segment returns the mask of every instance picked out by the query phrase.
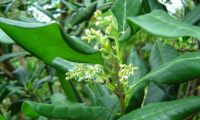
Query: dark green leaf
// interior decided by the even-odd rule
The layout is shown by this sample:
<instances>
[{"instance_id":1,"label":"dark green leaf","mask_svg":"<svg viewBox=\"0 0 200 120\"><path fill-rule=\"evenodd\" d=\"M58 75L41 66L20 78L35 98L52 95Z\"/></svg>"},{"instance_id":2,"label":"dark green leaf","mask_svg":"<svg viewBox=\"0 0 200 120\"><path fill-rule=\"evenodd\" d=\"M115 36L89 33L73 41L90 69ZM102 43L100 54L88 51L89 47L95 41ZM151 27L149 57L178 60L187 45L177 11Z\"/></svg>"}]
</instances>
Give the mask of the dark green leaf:
<instances>
[{"instance_id":1,"label":"dark green leaf","mask_svg":"<svg viewBox=\"0 0 200 120\"><path fill-rule=\"evenodd\" d=\"M107 2L101 5L99 5L97 9L98 9L103 12L105 12L111 8L113 4L112 2Z\"/></svg>"},{"instance_id":2,"label":"dark green leaf","mask_svg":"<svg viewBox=\"0 0 200 120\"><path fill-rule=\"evenodd\" d=\"M151 51L150 57L149 60L150 65L151 69L154 69L165 63L166 63L178 57L179 53L171 46L159 41L156 41Z\"/></svg>"},{"instance_id":3,"label":"dark green leaf","mask_svg":"<svg viewBox=\"0 0 200 120\"><path fill-rule=\"evenodd\" d=\"M0 103L6 98L10 91L7 89L7 85L3 84L1 84L0 87Z\"/></svg>"},{"instance_id":4,"label":"dark green leaf","mask_svg":"<svg viewBox=\"0 0 200 120\"><path fill-rule=\"evenodd\" d=\"M155 69L161 65L163 64L171 61L178 57L179 53L171 46L164 43L160 41L156 41L153 47L152 48L149 61L151 69ZM154 83L150 83L149 87L148 85L148 90L147 95L145 100L145 104L148 104L152 102L157 102L161 101L170 100L170 99L175 98L175 96L173 97L174 93L178 92L177 91L175 88L179 88L176 86L164 86L164 88L159 88L161 87Z\"/></svg>"},{"instance_id":5,"label":"dark green leaf","mask_svg":"<svg viewBox=\"0 0 200 120\"><path fill-rule=\"evenodd\" d=\"M174 38L184 36L191 36L200 39L200 28L186 23L182 21L180 21L176 19L171 16L166 12L161 10L154 10L154 11L148 14L143 15L138 17L132 17L128 18L128 20L134 30L135 30L139 27L138 26L147 31L153 34L164 37Z\"/></svg>"},{"instance_id":6,"label":"dark green leaf","mask_svg":"<svg viewBox=\"0 0 200 120\"><path fill-rule=\"evenodd\" d=\"M29 81L30 75L31 75L29 71L27 71L24 67L20 67L16 69L15 69L12 73L15 78L18 82L19 84L24 85Z\"/></svg>"},{"instance_id":7,"label":"dark green leaf","mask_svg":"<svg viewBox=\"0 0 200 120\"><path fill-rule=\"evenodd\" d=\"M141 79L149 81L154 81L159 83L168 84L176 84L188 81L189 80L194 79L198 77L199 77L200 73L200 64L198 64L200 61L200 54L199 52L196 52L192 53L188 53L183 55L172 61L162 65L152 71L144 77ZM176 75L173 74L176 73Z\"/></svg>"},{"instance_id":8,"label":"dark green leaf","mask_svg":"<svg viewBox=\"0 0 200 120\"><path fill-rule=\"evenodd\" d=\"M135 48L131 48L130 52L128 57L127 64L132 64L136 67L138 67L138 68L133 76L129 76L128 81L129 79L129 84L130 86L136 83L141 78L145 75L147 74L148 70L147 66L145 64L138 54L137 55L137 50L136 52ZM127 112L139 107L140 107L141 103L142 104L143 92L139 92L141 93L131 93L131 96L133 97L131 97L128 105L126 109Z\"/></svg>"},{"instance_id":9,"label":"dark green leaf","mask_svg":"<svg viewBox=\"0 0 200 120\"><path fill-rule=\"evenodd\" d=\"M76 13L71 16L72 17L68 19L66 23L67 24L65 25L70 27L78 24L82 22L90 19L96 9L97 3L95 2L91 4L87 7L82 9L81 9Z\"/></svg>"},{"instance_id":10,"label":"dark green leaf","mask_svg":"<svg viewBox=\"0 0 200 120\"><path fill-rule=\"evenodd\" d=\"M10 53L4 54L0 56L0 62L3 62L11 59L17 57L23 56L29 54L25 52L14 52Z\"/></svg>"},{"instance_id":11,"label":"dark green leaf","mask_svg":"<svg viewBox=\"0 0 200 120\"><path fill-rule=\"evenodd\" d=\"M65 79L65 73L61 71L58 70L57 72L59 79L60 82L63 89L69 100L73 101L74 102L80 101L78 99L78 95L75 88L74 87L71 81Z\"/></svg>"},{"instance_id":12,"label":"dark green leaf","mask_svg":"<svg viewBox=\"0 0 200 120\"><path fill-rule=\"evenodd\" d=\"M129 92L131 92L131 91L136 94L137 93L143 91L145 87L150 83L148 82L154 82L158 84L164 84L173 85L178 84L192 80L196 78L200 77L200 63L199 65L200 59L200 54L199 52L195 52L193 53L188 53L179 57L176 59L162 65L152 71L138 81L139 82L135 84Z\"/></svg>"},{"instance_id":13,"label":"dark green leaf","mask_svg":"<svg viewBox=\"0 0 200 120\"><path fill-rule=\"evenodd\" d=\"M78 11L78 10L77 6L71 3L64 0L61 0L61 2L71 10L74 11Z\"/></svg>"},{"instance_id":14,"label":"dark green leaf","mask_svg":"<svg viewBox=\"0 0 200 120\"><path fill-rule=\"evenodd\" d=\"M138 52L134 49L136 48L131 48L130 52L128 57L127 64L132 64L136 67L138 68L134 74L134 75L129 77L129 85L133 85L134 84L142 77L148 72L148 69L144 62L137 53Z\"/></svg>"},{"instance_id":15,"label":"dark green leaf","mask_svg":"<svg viewBox=\"0 0 200 120\"><path fill-rule=\"evenodd\" d=\"M56 57L51 63L52 66L58 70L63 71L61 72L66 72L70 69L74 68L75 65L79 63L77 63L71 62L59 57Z\"/></svg>"},{"instance_id":16,"label":"dark green leaf","mask_svg":"<svg viewBox=\"0 0 200 120\"><path fill-rule=\"evenodd\" d=\"M138 15L140 13L141 3L142 5L142 0L116 0L111 9L116 18L118 24L118 28L120 32L126 31L126 30L128 26L126 19L127 17L134 16Z\"/></svg>"},{"instance_id":17,"label":"dark green leaf","mask_svg":"<svg viewBox=\"0 0 200 120\"><path fill-rule=\"evenodd\" d=\"M86 55L78 52L74 50L65 42L63 37L61 33L62 33L58 25L59 24L54 23L48 24L28 23L15 21L2 18L0 18L0 27L17 43L28 51L35 55L47 63L50 63L54 58L59 57L72 61L81 62L98 63L102 63L99 53L94 54L90 55Z\"/></svg>"},{"instance_id":18,"label":"dark green leaf","mask_svg":"<svg viewBox=\"0 0 200 120\"><path fill-rule=\"evenodd\" d=\"M71 47L76 50L82 53L87 54L97 53L98 51L94 49L88 44L83 41L79 38L75 36L71 36L69 37L68 35L66 40L67 42L70 46Z\"/></svg>"},{"instance_id":19,"label":"dark green leaf","mask_svg":"<svg viewBox=\"0 0 200 120\"><path fill-rule=\"evenodd\" d=\"M32 117L36 117L40 115L50 118L57 119L77 120L94 120L99 118L99 117L104 115L108 110L102 107L95 106L93 107L78 105L80 106L76 105L72 106L73 105L55 105L51 104L39 103L27 101L25 102L24 102L22 106L22 110L25 114L26 115Z\"/></svg>"},{"instance_id":20,"label":"dark green leaf","mask_svg":"<svg viewBox=\"0 0 200 120\"><path fill-rule=\"evenodd\" d=\"M147 13L152 11L156 9L166 10L166 7L160 3L159 4L158 0L143 0L142 3L142 7L145 13Z\"/></svg>"},{"instance_id":21,"label":"dark green leaf","mask_svg":"<svg viewBox=\"0 0 200 120\"><path fill-rule=\"evenodd\" d=\"M94 83L92 84L93 83L85 85L83 91L85 95L89 100L93 106L100 106L105 107L113 111L114 112L119 112L119 103L118 99L116 95L110 93L107 88L103 85L95 84ZM106 113L108 114L104 114L106 115L101 117L103 119L110 120L114 120L112 119L116 117L116 116L111 113Z\"/></svg>"},{"instance_id":22,"label":"dark green leaf","mask_svg":"<svg viewBox=\"0 0 200 120\"><path fill-rule=\"evenodd\" d=\"M148 105L142 108L129 113L126 115L120 118L119 120L182 120L189 115L193 114L192 113L200 111L200 97L190 97L188 98L187 98L179 100L167 102L156 103Z\"/></svg>"}]
</instances>

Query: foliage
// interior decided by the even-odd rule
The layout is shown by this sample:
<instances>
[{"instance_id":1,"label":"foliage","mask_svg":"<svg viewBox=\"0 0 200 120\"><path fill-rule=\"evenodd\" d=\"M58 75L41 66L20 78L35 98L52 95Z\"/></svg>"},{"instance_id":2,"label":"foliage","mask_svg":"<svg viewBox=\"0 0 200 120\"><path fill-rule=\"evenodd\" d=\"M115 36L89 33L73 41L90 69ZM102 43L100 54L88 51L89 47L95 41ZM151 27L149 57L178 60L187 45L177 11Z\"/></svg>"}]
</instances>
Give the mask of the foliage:
<instances>
[{"instance_id":1,"label":"foliage","mask_svg":"<svg viewBox=\"0 0 200 120\"><path fill-rule=\"evenodd\" d=\"M0 55L1 69L0 78L0 112L1 110L0 119L11 119L15 120L32 119L44 120L49 119L86 120L90 119L99 120L113 120L117 119L122 120L166 120L199 119L198 113L200 110L199 93L200 61L199 44L200 34L199 21L200 17L196 15L199 11L199 5L197 1L184 2L183 10L188 11L179 17L179 12L173 14L168 12L165 6L158 1L146 0L81 0L35 1L17 0L14 2L10 0L3 0L0 4ZM42 14L47 16L52 21L49 23L42 23L37 15L29 9L37 9Z\"/></svg>"}]
</instances>

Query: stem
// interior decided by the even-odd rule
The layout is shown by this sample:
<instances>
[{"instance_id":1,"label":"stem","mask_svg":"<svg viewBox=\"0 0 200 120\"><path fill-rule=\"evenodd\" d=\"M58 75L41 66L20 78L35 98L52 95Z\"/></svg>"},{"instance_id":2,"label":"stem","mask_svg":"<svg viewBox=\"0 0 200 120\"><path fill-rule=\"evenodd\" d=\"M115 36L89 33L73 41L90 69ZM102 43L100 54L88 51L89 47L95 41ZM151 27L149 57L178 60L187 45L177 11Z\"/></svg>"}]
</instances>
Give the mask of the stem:
<instances>
[{"instance_id":1,"label":"stem","mask_svg":"<svg viewBox=\"0 0 200 120\"><path fill-rule=\"evenodd\" d=\"M123 92L123 87L120 83L118 73L118 71L116 75L116 80L117 86L115 92L118 97L120 101L121 112L121 116L123 116L125 112L126 105L125 104L125 98Z\"/></svg>"},{"instance_id":2,"label":"stem","mask_svg":"<svg viewBox=\"0 0 200 120\"><path fill-rule=\"evenodd\" d=\"M114 66L115 70L114 78L117 85L115 91L115 93L119 99L120 103L121 111L120 115L121 114L122 117L125 113L125 107L126 109L125 100L125 96L123 92L124 89L122 84L120 83L120 79L118 74L120 69L118 61L114 61L117 63L113 64L116 66Z\"/></svg>"}]
</instances>

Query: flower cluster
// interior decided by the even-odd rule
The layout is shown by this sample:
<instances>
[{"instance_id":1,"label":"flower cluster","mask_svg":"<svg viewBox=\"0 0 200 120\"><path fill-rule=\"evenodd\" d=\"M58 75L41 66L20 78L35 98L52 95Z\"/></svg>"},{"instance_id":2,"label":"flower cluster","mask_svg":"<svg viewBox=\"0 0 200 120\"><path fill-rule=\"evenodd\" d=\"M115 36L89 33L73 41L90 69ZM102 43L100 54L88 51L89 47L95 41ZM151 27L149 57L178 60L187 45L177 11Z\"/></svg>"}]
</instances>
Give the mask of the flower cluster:
<instances>
[{"instance_id":1,"label":"flower cluster","mask_svg":"<svg viewBox=\"0 0 200 120\"><path fill-rule=\"evenodd\" d=\"M110 35L110 33L114 23L113 18L112 16L107 16L103 17L102 12L99 10L97 10L94 14L94 16L96 19L95 25L98 26L102 26L106 29L103 31L108 35Z\"/></svg>"},{"instance_id":2,"label":"flower cluster","mask_svg":"<svg viewBox=\"0 0 200 120\"><path fill-rule=\"evenodd\" d=\"M100 65L89 65L81 64L77 64L73 69L69 70L70 71L66 73L66 80L69 80L74 79L78 81L92 81L100 83L102 83L106 80L108 79L104 72L103 67Z\"/></svg>"},{"instance_id":3,"label":"flower cluster","mask_svg":"<svg viewBox=\"0 0 200 120\"><path fill-rule=\"evenodd\" d=\"M82 40L85 40L89 42L93 40L97 40L97 42L94 48L100 51L108 51L110 46L110 41L108 40L108 36L102 34L100 30L96 30L91 28L92 29L86 29L85 32L85 36L82 37Z\"/></svg>"},{"instance_id":4,"label":"flower cluster","mask_svg":"<svg viewBox=\"0 0 200 120\"><path fill-rule=\"evenodd\" d=\"M128 77L134 74L135 70L139 68L133 66L133 64L125 65L127 64L120 64L120 69L118 73L119 77L120 82L121 81L128 82Z\"/></svg>"}]
</instances>

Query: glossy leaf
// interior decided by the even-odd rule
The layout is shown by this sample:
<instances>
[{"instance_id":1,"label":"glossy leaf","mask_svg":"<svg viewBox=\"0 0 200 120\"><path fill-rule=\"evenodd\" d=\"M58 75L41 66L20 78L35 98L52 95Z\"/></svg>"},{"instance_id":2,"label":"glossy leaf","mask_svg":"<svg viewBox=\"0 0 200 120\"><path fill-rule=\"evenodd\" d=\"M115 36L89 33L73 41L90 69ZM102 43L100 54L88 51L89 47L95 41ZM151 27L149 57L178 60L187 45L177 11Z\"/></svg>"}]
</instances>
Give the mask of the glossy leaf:
<instances>
[{"instance_id":1,"label":"glossy leaf","mask_svg":"<svg viewBox=\"0 0 200 120\"><path fill-rule=\"evenodd\" d=\"M144 88L148 85L149 85L149 82L154 82L158 84L174 85L189 81L200 77L200 64L198 64L200 61L200 54L199 52L196 52L192 53L188 53L179 57L175 59L170 62L164 64L153 70L145 76L139 80L129 92L135 93L134 94L143 92ZM177 75L174 75L175 74Z\"/></svg>"},{"instance_id":2,"label":"glossy leaf","mask_svg":"<svg viewBox=\"0 0 200 120\"><path fill-rule=\"evenodd\" d=\"M76 50L82 53L86 54L90 54L98 52L98 51L93 48L88 44L83 41L79 38L75 36L67 36L66 42L67 40L67 42L70 46L71 47Z\"/></svg>"},{"instance_id":3,"label":"glossy leaf","mask_svg":"<svg viewBox=\"0 0 200 120\"><path fill-rule=\"evenodd\" d=\"M108 112L105 108L96 106L94 107L85 106L79 105L62 105L64 104L59 105L47 104L43 103L39 103L27 101L23 103L22 107L22 111L23 111L25 115L32 117L37 117L40 115L50 118L55 119L61 119L76 120L80 120L97 119L102 115L103 117L104 113Z\"/></svg>"},{"instance_id":4,"label":"glossy leaf","mask_svg":"<svg viewBox=\"0 0 200 120\"><path fill-rule=\"evenodd\" d=\"M138 17L132 17L128 18L128 20L134 30L135 30L139 27L138 26L147 31L153 34L164 37L175 38L185 36L191 36L200 39L200 28L196 26L191 25L184 22L176 19L171 16L166 12L161 10L154 10L154 11L148 14L143 15Z\"/></svg>"},{"instance_id":5,"label":"glossy leaf","mask_svg":"<svg viewBox=\"0 0 200 120\"><path fill-rule=\"evenodd\" d=\"M142 0L116 0L111 9L116 18L118 25L119 32L120 31L126 31L126 30L128 26L126 19L127 17L134 16L138 15L140 11Z\"/></svg>"},{"instance_id":6,"label":"glossy leaf","mask_svg":"<svg viewBox=\"0 0 200 120\"><path fill-rule=\"evenodd\" d=\"M111 110L116 113L120 111L119 103L118 99L116 95L110 93L107 88L104 85L94 84L95 83L91 84L93 83L85 85L83 91L85 95L93 106L101 106ZM106 113L105 115L100 118L108 120L113 120L116 116L114 114L110 113Z\"/></svg>"},{"instance_id":7,"label":"glossy leaf","mask_svg":"<svg viewBox=\"0 0 200 120\"><path fill-rule=\"evenodd\" d=\"M57 70L57 74L59 78L60 83L63 89L63 90L67 96L69 100L70 100L74 102L80 101L78 99L78 95L75 88L72 83L71 81L65 79L66 75L65 77L65 72L64 72Z\"/></svg>"},{"instance_id":8,"label":"glossy leaf","mask_svg":"<svg viewBox=\"0 0 200 120\"><path fill-rule=\"evenodd\" d=\"M199 52L195 52L193 53L188 53L179 57L176 59L172 61L162 65L152 71L144 77L143 76L142 80L153 81L158 82L156 83L171 84L177 84L191 80L196 78L200 76L200 65L198 64L200 61L200 54ZM173 74L176 73L176 75Z\"/></svg>"},{"instance_id":9,"label":"glossy leaf","mask_svg":"<svg viewBox=\"0 0 200 120\"><path fill-rule=\"evenodd\" d=\"M200 13L199 15L200 8L200 4L198 5L188 13L187 12L186 16L183 17L183 21L190 24L196 24L200 19Z\"/></svg>"},{"instance_id":10,"label":"glossy leaf","mask_svg":"<svg viewBox=\"0 0 200 120\"><path fill-rule=\"evenodd\" d=\"M98 9L103 12L105 12L111 8L113 4L112 2L106 2L106 3L99 5L97 9ZM98 0L100 1L102 0Z\"/></svg>"},{"instance_id":11,"label":"glossy leaf","mask_svg":"<svg viewBox=\"0 0 200 120\"><path fill-rule=\"evenodd\" d=\"M90 19L96 9L97 3L95 2L91 4L85 8L83 8L78 11L76 11L78 12L74 14L67 20L66 25L67 26L71 27L72 26L76 25L82 22Z\"/></svg>"},{"instance_id":12,"label":"glossy leaf","mask_svg":"<svg viewBox=\"0 0 200 120\"><path fill-rule=\"evenodd\" d=\"M58 24L54 23L47 24L29 23L15 21L2 18L0 18L0 27L18 44L25 49L38 57L47 63L50 63L54 58L59 57L66 59L70 61L80 62L97 63L102 63L99 53L94 54L90 55L83 54L74 50L64 41L64 37L62 36L62 32L59 27Z\"/></svg>"},{"instance_id":13,"label":"glossy leaf","mask_svg":"<svg viewBox=\"0 0 200 120\"><path fill-rule=\"evenodd\" d=\"M149 60L150 65L151 69L154 69L165 63L166 63L178 57L179 53L171 46L164 43L160 41L156 41L151 51L150 57Z\"/></svg>"},{"instance_id":14,"label":"glossy leaf","mask_svg":"<svg viewBox=\"0 0 200 120\"><path fill-rule=\"evenodd\" d=\"M137 110L133 111L122 117L118 120L182 120L186 117L192 114L192 113L200 111L200 97L191 97L183 99L174 101L157 103L151 104Z\"/></svg>"},{"instance_id":15,"label":"glossy leaf","mask_svg":"<svg viewBox=\"0 0 200 120\"><path fill-rule=\"evenodd\" d=\"M63 71L61 72L66 72L70 69L74 67L74 65L78 64L77 63L71 62L59 57L56 57L51 63L52 66L58 70Z\"/></svg>"},{"instance_id":16,"label":"glossy leaf","mask_svg":"<svg viewBox=\"0 0 200 120\"><path fill-rule=\"evenodd\" d=\"M160 41L156 41L153 47L152 48L149 61L150 65L150 66L152 70L157 68L158 67L163 64L171 61L178 57L179 53L171 46L164 43ZM148 90L144 105L145 104L148 104L153 102L157 102L164 101L176 98L177 88L178 88L177 86L167 85L157 85L157 84L152 82L148 87Z\"/></svg>"}]
</instances>

